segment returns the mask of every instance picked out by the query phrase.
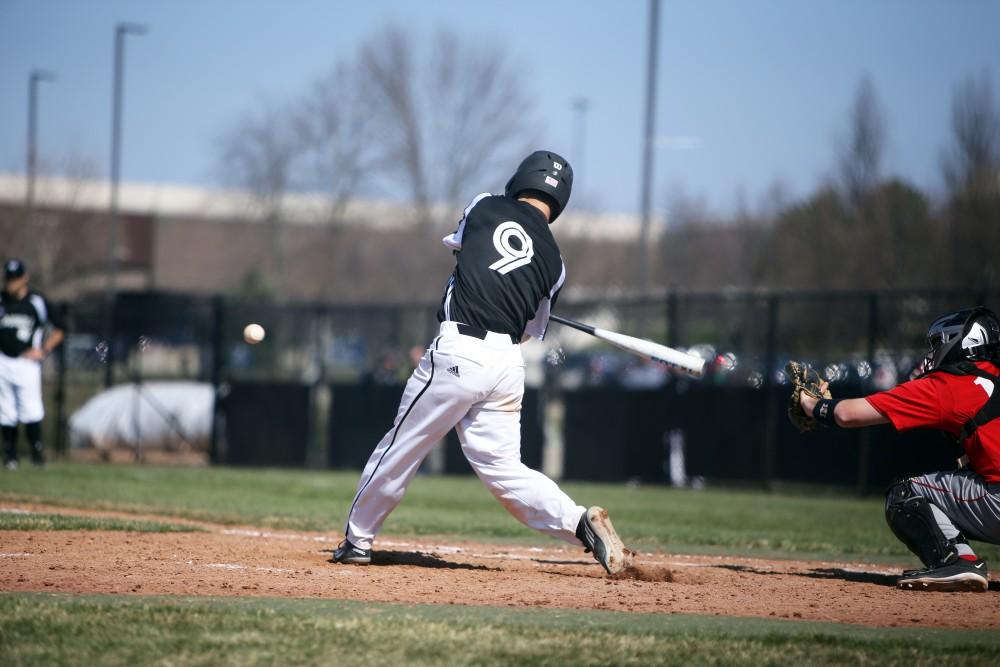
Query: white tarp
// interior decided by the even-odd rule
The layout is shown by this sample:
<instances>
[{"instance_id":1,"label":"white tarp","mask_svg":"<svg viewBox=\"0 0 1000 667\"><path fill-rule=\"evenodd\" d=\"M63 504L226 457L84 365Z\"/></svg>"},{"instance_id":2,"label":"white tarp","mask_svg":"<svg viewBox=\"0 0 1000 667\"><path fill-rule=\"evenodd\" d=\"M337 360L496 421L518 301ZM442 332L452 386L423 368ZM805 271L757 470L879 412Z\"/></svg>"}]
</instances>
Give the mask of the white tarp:
<instances>
[{"instance_id":1,"label":"white tarp","mask_svg":"<svg viewBox=\"0 0 1000 667\"><path fill-rule=\"evenodd\" d=\"M120 447L173 450L188 444L198 449L205 450L210 439L214 400L214 390L211 384L194 382L145 382L118 385L95 395L69 418L70 446L74 448L94 447L105 450Z\"/></svg>"}]
</instances>

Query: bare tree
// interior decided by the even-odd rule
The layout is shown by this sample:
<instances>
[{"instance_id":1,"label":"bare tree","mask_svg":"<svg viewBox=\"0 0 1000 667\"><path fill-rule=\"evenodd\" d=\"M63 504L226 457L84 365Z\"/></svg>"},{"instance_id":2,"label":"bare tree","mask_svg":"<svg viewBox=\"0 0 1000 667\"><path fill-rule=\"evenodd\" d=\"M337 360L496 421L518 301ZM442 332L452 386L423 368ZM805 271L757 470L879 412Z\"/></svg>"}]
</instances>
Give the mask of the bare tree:
<instances>
[{"instance_id":1,"label":"bare tree","mask_svg":"<svg viewBox=\"0 0 1000 667\"><path fill-rule=\"evenodd\" d=\"M381 162L386 174L402 181L421 221L433 222L432 204L441 203L454 207L460 199L473 194L466 191L497 175L498 162L508 169L514 156L524 151L533 137L532 102L524 91L523 79L500 49L463 39L446 30L439 30L428 53L418 47L412 35L398 26L388 25L361 46L359 62L368 79L367 102L379 129Z\"/></svg>"},{"instance_id":2,"label":"bare tree","mask_svg":"<svg viewBox=\"0 0 1000 667\"><path fill-rule=\"evenodd\" d=\"M994 103L990 81L986 74L977 79L970 77L957 86L953 94L951 120L953 145L943 154L942 167L946 183L952 195L971 194L995 194L1000 187L998 172L1000 168L1000 109Z\"/></svg>"},{"instance_id":3,"label":"bare tree","mask_svg":"<svg viewBox=\"0 0 1000 667\"><path fill-rule=\"evenodd\" d=\"M351 63L339 63L326 75L317 80L301 99L295 110L293 120L297 144L302 157L301 177L305 186L330 195L329 222L335 224L340 222L346 206L362 187L364 174L374 166L374 144L376 137L370 111L364 104L360 70Z\"/></svg>"},{"instance_id":4,"label":"bare tree","mask_svg":"<svg viewBox=\"0 0 1000 667\"><path fill-rule=\"evenodd\" d=\"M532 105L524 89L524 83L513 64L508 61L499 48L461 41L455 34L441 30L435 39L428 72L430 80L428 101L434 122L431 127L431 173L440 179L430 179L445 203L453 203L469 194L463 192L471 178L490 177L490 167L513 168L510 162L518 160L536 137L530 119Z\"/></svg>"},{"instance_id":5,"label":"bare tree","mask_svg":"<svg viewBox=\"0 0 1000 667\"><path fill-rule=\"evenodd\" d=\"M367 174L375 167L377 134L370 110L365 104L362 71L354 62L340 62L330 72L315 82L298 103L294 119L298 142L302 157L301 177L305 187L327 194L329 198L325 229L325 252L330 259L322 264L324 273L320 291L327 297L334 295L338 278L350 278L345 270L356 253L351 246L351 237L343 233L343 217L348 205L365 184ZM315 249L307 247L302 250L308 254Z\"/></svg>"},{"instance_id":6,"label":"bare tree","mask_svg":"<svg viewBox=\"0 0 1000 667\"><path fill-rule=\"evenodd\" d=\"M43 163L41 172L51 177L43 182L39 192L44 198L51 197L60 202L58 210L40 210L35 215L36 227L33 231L32 272L39 285L46 287L55 285L80 269L79 262L65 262L67 254L78 258L99 255L98 244L87 234L80 234L80 217L91 217L83 211L81 201L95 185L99 172L94 160L73 153L63 158L59 166L53 169Z\"/></svg>"},{"instance_id":7,"label":"bare tree","mask_svg":"<svg viewBox=\"0 0 1000 667\"><path fill-rule=\"evenodd\" d=\"M480 189L496 186L534 139L531 101L524 91L524 79L501 51L441 30L430 40L419 40L412 32L390 24L360 45L355 59L343 60L296 99L281 106L265 105L241 118L222 136L220 155L228 180L252 192L267 224L274 290L283 294L285 283L305 266L323 266L308 273L307 280L322 281L321 293L328 296L343 292L344 285L356 285L354 271L366 270L377 259L384 278L397 281L408 270L413 274L434 268L439 258L417 253L388 262L381 261L383 253L343 223L349 202L363 189L410 200L417 221L427 225L442 219L453 222L456 208ZM302 229L284 229L288 192L305 189L330 195L322 248Z\"/></svg>"},{"instance_id":8,"label":"bare tree","mask_svg":"<svg viewBox=\"0 0 1000 667\"><path fill-rule=\"evenodd\" d=\"M758 269L761 279L769 286L791 288L842 288L851 286L858 267L858 257L848 250L853 242L850 217L840 193L832 188L828 187L818 191L807 199L790 206L779 214L762 255Z\"/></svg>"},{"instance_id":9,"label":"bare tree","mask_svg":"<svg viewBox=\"0 0 1000 667\"><path fill-rule=\"evenodd\" d=\"M284 199L292 186L295 162L301 153L292 110L265 102L258 110L246 114L220 137L220 162L226 179L231 183L247 189L251 192L266 224L268 239L270 270L274 290L279 296L285 292L285 256L282 224Z\"/></svg>"},{"instance_id":10,"label":"bare tree","mask_svg":"<svg viewBox=\"0 0 1000 667\"><path fill-rule=\"evenodd\" d=\"M886 140L885 122L872 80L866 75L859 83L849 115L848 137L839 146L839 163L840 177L848 200L856 207L860 207L864 201L880 185L882 164Z\"/></svg>"},{"instance_id":11,"label":"bare tree","mask_svg":"<svg viewBox=\"0 0 1000 667\"><path fill-rule=\"evenodd\" d=\"M31 229L26 232L24 225L28 212L21 202L14 206L0 206L0 245L8 256L17 256L26 260L32 275L33 284L51 294L54 290L60 294L79 287L80 279L104 270L106 259L106 226L103 212L92 209L92 202L101 185L97 181L99 173L94 161L72 148L65 155L39 161L35 203Z\"/></svg>"},{"instance_id":12,"label":"bare tree","mask_svg":"<svg viewBox=\"0 0 1000 667\"><path fill-rule=\"evenodd\" d=\"M848 117L848 136L837 148L844 214L830 219L840 227L823 232L837 238L841 246L845 282L854 288L887 288L918 284L929 277L928 250L933 248L934 226L931 221L928 204L921 194L902 181L886 179L883 173L883 157L888 134L887 126L872 80L866 75L859 83Z\"/></svg>"},{"instance_id":13,"label":"bare tree","mask_svg":"<svg viewBox=\"0 0 1000 667\"><path fill-rule=\"evenodd\" d=\"M835 238L841 249L840 261L844 271L843 278L847 286L876 287L885 281L882 269L899 249L894 245L891 232L892 226L886 224L884 203L880 190L882 158L886 141L885 124L872 80L866 74L859 83L847 119L847 138L836 147L841 184L839 197L843 206L840 215L831 216L825 235ZM817 275L813 279L817 281L829 280L830 276Z\"/></svg>"},{"instance_id":14,"label":"bare tree","mask_svg":"<svg viewBox=\"0 0 1000 667\"><path fill-rule=\"evenodd\" d=\"M757 201L757 217L767 223L773 223L775 218L785 209L789 206L792 199L790 187L786 183L779 179L775 179L760 195Z\"/></svg>"},{"instance_id":15,"label":"bare tree","mask_svg":"<svg viewBox=\"0 0 1000 667\"><path fill-rule=\"evenodd\" d=\"M768 235L766 220L751 211L748 205L739 201L736 215L724 217L711 213L704 198L689 195L678 185L672 188L669 196L668 225L659 241L659 261L654 269L656 279L663 285L700 289L717 289L754 284L758 273L759 257Z\"/></svg>"},{"instance_id":16,"label":"bare tree","mask_svg":"<svg viewBox=\"0 0 1000 667\"><path fill-rule=\"evenodd\" d=\"M995 103L989 79L984 75L978 79L968 78L957 87L953 96L951 121L953 145L943 155L942 167L949 194L947 210L949 244L951 257L951 278L960 285L987 287L996 285L1000 279L996 256L1000 243L1000 110Z\"/></svg>"}]
</instances>

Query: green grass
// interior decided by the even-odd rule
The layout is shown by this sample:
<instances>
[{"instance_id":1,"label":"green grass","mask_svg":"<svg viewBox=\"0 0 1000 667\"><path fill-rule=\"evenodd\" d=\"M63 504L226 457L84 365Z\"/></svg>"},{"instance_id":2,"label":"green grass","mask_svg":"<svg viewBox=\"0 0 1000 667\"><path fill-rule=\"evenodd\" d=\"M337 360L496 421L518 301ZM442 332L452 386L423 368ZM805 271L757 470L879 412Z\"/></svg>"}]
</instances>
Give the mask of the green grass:
<instances>
[{"instance_id":1,"label":"green grass","mask_svg":"<svg viewBox=\"0 0 1000 667\"><path fill-rule=\"evenodd\" d=\"M325 665L341 663L427 665L802 665L995 665L1000 659L1000 636L993 632L922 629L879 629L805 622L565 610L533 610L445 606L407 606L320 600L74 596L58 594L0 594L0 653L6 665L270 665L274 664Z\"/></svg>"},{"instance_id":2,"label":"green grass","mask_svg":"<svg viewBox=\"0 0 1000 667\"><path fill-rule=\"evenodd\" d=\"M562 610L364 604L339 601L249 598L122 597L0 593L0 664L7 665L181 665L336 664L346 659L367 664L448 665L727 664L1000 665L1000 633L927 629L884 629L795 621ZM633 546L664 551L914 561L884 525L880 500L709 489L701 492L601 484L564 484L564 489L580 503L608 506L619 530ZM357 482L357 473L56 463L40 469L27 466L14 473L0 471L0 503L31 501L66 507L106 509L264 527L339 532ZM540 544L553 542L516 523L475 478L419 477L385 527L386 534ZM103 529L186 529L168 523L0 513L0 530L69 527ZM1000 560L1000 547L980 548L982 556Z\"/></svg>"},{"instance_id":3,"label":"green grass","mask_svg":"<svg viewBox=\"0 0 1000 667\"><path fill-rule=\"evenodd\" d=\"M655 487L629 487L622 485L567 483L562 487L582 505L600 504L608 508L620 533L635 548L683 553L731 553L781 557L848 559L913 562L913 557L892 535L884 523L881 499L796 495L712 489L697 492ZM40 470L27 465L15 473L0 471L0 501L30 501L70 507L119 510L262 527L340 532L359 476L352 472L300 471L213 467L199 468L57 463ZM552 540L526 528L509 516L475 477L418 477L383 529L385 533L400 536L428 536L537 544L550 544ZM975 544L978 552L986 559L1000 562L1000 546Z\"/></svg>"},{"instance_id":4,"label":"green grass","mask_svg":"<svg viewBox=\"0 0 1000 667\"><path fill-rule=\"evenodd\" d=\"M110 517L91 517L54 514L27 514L0 512L0 530L48 531L57 530L125 531L146 532L189 532L202 530L197 527L186 525L149 521L122 519Z\"/></svg>"}]
</instances>

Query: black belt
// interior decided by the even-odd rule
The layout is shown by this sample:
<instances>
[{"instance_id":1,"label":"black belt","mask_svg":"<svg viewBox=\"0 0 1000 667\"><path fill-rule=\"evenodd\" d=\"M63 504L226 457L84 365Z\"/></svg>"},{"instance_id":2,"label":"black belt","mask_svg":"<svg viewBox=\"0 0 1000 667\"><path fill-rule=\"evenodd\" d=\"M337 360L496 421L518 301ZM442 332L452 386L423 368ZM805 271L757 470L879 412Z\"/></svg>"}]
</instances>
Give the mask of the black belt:
<instances>
[{"instance_id":1,"label":"black belt","mask_svg":"<svg viewBox=\"0 0 1000 667\"><path fill-rule=\"evenodd\" d=\"M474 337L483 340L487 337L488 331L484 329L461 323L455 322L459 334ZM520 343L513 334L506 334L509 336L512 343L517 344Z\"/></svg>"}]
</instances>

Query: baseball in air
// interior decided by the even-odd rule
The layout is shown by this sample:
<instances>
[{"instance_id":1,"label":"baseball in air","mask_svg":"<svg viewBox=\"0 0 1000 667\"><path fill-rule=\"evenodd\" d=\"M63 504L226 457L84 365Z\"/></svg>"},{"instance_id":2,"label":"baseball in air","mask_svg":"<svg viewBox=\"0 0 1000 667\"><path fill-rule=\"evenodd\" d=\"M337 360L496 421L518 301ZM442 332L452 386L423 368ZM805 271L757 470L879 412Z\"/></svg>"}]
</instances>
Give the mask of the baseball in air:
<instances>
[{"instance_id":1,"label":"baseball in air","mask_svg":"<svg viewBox=\"0 0 1000 667\"><path fill-rule=\"evenodd\" d=\"M264 340L265 336L265 329L260 324L254 323L249 323L243 330L244 341L249 344L257 344Z\"/></svg>"}]
</instances>

